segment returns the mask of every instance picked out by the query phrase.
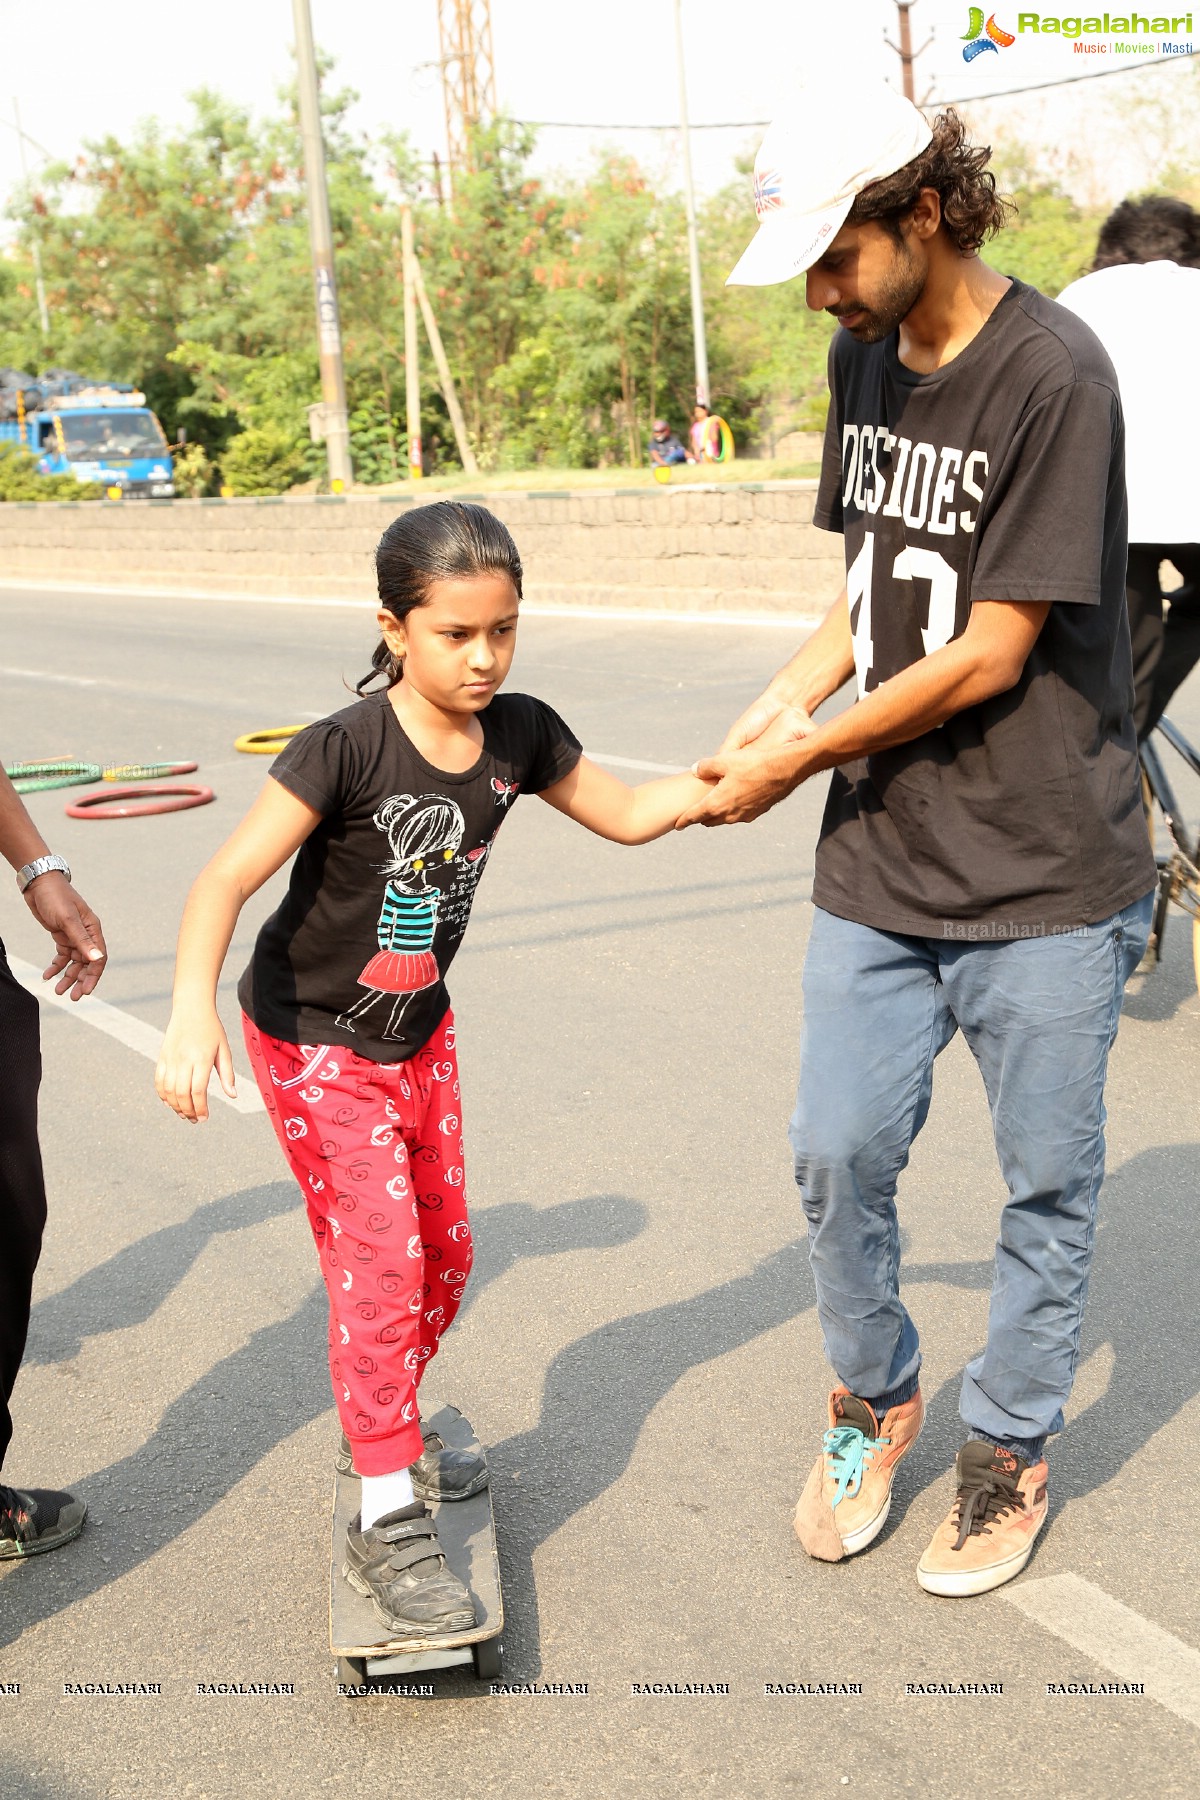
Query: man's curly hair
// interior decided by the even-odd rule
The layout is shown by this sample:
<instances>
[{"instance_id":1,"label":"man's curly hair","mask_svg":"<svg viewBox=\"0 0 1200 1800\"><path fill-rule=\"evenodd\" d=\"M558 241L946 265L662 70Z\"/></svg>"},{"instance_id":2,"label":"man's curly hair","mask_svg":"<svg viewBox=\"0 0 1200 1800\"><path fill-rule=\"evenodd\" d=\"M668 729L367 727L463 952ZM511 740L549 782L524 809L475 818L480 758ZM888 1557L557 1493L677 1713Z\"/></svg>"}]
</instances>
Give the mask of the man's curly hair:
<instances>
[{"instance_id":1,"label":"man's curly hair","mask_svg":"<svg viewBox=\"0 0 1200 1800\"><path fill-rule=\"evenodd\" d=\"M964 254L977 252L984 240L999 233L1016 211L1014 203L997 192L995 178L987 167L991 154L990 146L973 146L967 141L964 123L952 108L935 116L930 144L915 158L893 174L868 185L858 195L845 223L855 225L873 221L881 223L898 242L902 239L901 221L912 212L922 189L935 189L940 197L943 223L954 245Z\"/></svg>"}]
</instances>

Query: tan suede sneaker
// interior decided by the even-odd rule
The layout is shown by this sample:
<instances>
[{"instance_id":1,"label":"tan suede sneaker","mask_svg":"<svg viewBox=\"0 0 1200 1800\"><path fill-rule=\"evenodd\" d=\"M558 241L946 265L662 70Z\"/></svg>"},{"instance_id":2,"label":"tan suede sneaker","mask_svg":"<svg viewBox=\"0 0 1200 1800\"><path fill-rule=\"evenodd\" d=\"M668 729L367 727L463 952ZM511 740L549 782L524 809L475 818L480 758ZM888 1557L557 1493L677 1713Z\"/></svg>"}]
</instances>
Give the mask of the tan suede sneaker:
<instances>
[{"instance_id":1,"label":"tan suede sneaker","mask_svg":"<svg viewBox=\"0 0 1200 1800\"><path fill-rule=\"evenodd\" d=\"M919 1390L911 1401L893 1407L879 1421L869 1404L839 1386L829 1396L829 1428L824 1435L822 1452L813 1467L797 1506L794 1521L795 1532L808 1554L818 1560L836 1561L864 1549L880 1532L890 1511L892 1483L897 1465L914 1443L923 1423L924 1405Z\"/></svg>"},{"instance_id":2,"label":"tan suede sneaker","mask_svg":"<svg viewBox=\"0 0 1200 1800\"><path fill-rule=\"evenodd\" d=\"M1012 1579L1025 1567L1048 1510L1046 1461L1029 1466L1012 1452L973 1440L960 1450L956 1464L958 1488L955 1504L922 1556L917 1569L918 1582L927 1591L942 1596L967 1596L986 1592Z\"/></svg>"}]
</instances>

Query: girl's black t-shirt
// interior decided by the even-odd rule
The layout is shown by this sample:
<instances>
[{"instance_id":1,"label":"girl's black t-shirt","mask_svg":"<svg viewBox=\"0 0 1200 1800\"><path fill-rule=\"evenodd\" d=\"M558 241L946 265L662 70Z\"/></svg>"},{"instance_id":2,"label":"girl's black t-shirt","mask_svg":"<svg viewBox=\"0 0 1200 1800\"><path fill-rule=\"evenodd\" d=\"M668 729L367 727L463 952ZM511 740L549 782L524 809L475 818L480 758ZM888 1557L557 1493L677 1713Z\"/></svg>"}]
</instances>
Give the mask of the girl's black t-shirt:
<instances>
[{"instance_id":1,"label":"girl's black t-shirt","mask_svg":"<svg viewBox=\"0 0 1200 1800\"><path fill-rule=\"evenodd\" d=\"M837 332L829 356L831 402L815 524L844 534L853 649L860 697L962 633L976 601L1051 602L1048 616L1016 685L913 740L846 765L833 774L816 859L813 900L831 913L880 929L924 936L1009 938L1041 935L1100 921L1151 890L1155 870L1141 808L1132 703L1132 666L1125 597L1126 525L1122 418L1115 375L1101 343L1079 318L1015 280L974 339L942 369L920 376L899 362L896 334L870 347Z\"/></svg>"},{"instance_id":2,"label":"girl's black t-shirt","mask_svg":"<svg viewBox=\"0 0 1200 1800\"><path fill-rule=\"evenodd\" d=\"M571 773L583 750L554 709L529 695L497 695L479 716L485 739L478 761L462 774L438 770L418 754L383 691L303 729L273 762L272 777L324 816L296 855L286 899L262 927L237 991L242 1008L262 1032L294 1044L347 1046L373 1062L407 1061L425 1044L449 1005L444 977L465 932L475 891L501 824L518 793L539 793Z\"/></svg>"}]
</instances>

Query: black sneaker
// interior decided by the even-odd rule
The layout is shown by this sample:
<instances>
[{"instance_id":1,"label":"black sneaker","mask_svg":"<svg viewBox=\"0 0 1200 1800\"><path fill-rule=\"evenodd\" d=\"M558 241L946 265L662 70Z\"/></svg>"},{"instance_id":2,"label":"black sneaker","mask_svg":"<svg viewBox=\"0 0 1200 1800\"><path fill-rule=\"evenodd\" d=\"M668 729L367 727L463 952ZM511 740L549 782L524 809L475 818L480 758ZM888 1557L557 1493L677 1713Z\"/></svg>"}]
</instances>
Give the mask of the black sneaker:
<instances>
[{"instance_id":1,"label":"black sneaker","mask_svg":"<svg viewBox=\"0 0 1200 1800\"><path fill-rule=\"evenodd\" d=\"M446 1446L440 1436L422 1422L422 1433L425 1447L421 1456L409 1469L417 1499L431 1501L459 1501L472 1497L488 1485L490 1471L483 1450L475 1451ZM343 1432L334 1465L340 1473L354 1473L351 1446Z\"/></svg>"},{"instance_id":2,"label":"black sneaker","mask_svg":"<svg viewBox=\"0 0 1200 1800\"><path fill-rule=\"evenodd\" d=\"M438 1541L435 1524L426 1507L420 1503L389 1513L365 1531L360 1530L360 1514L348 1525L343 1576L358 1593L368 1596L386 1627L400 1636L429 1637L470 1631L476 1624L474 1608L465 1585L451 1572Z\"/></svg>"},{"instance_id":3,"label":"black sneaker","mask_svg":"<svg viewBox=\"0 0 1200 1800\"><path fill-rule=\"evenodd\" d=\"M52 1550L79 1536L87 1515L87 1505L67 1493L40 1489L22 1490L0 1485L0 1559L15 1559Z\"/></svg>"}]
</instances>

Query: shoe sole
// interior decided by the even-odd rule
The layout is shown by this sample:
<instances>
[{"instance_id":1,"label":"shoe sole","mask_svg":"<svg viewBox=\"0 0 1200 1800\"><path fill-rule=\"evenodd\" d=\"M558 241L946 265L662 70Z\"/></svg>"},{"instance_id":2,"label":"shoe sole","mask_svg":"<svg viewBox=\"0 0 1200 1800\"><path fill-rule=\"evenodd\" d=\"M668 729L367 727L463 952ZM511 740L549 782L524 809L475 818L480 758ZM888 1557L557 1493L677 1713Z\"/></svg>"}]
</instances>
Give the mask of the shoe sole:
<instances>
[{"instance_id":1,"label":"shoe sole","mask_svg":"<svg viewBox=\"0 0 1200 1800\"><path fill-rule=\"evenodd\" d=\"M851 1556L866 1548L881 1532L890 1512L891 1502L891 1493L890 1488L881 1508L874 1518L842 1539L845 1555Z\"/></svg>"},{"instance_id":2,"label":"shoe sole","mask_svg":"<svg viewBox=\"0 0 1200 1800\"><path fill-rule=\"evenodd\" d=\"M990 1591L1008 1582L1023 1570L1031 1557L1037 1534L1023 1550L997 1564L961 1573L950 1571L927 1571L919 1563L916 1571L919 1584L926 1592L943 1597L969 1597Z\"/></svg>"},{"instance_id":3,"label":"shoe sole","mask_svg":"<svg viewBox=\"0 0 1200 1800\"><path fill-rule=\"evenodd\" d=\"M77 1538L81 1533L88 1514L86 1504L81 1516L75 1523L56 1532L44 1534L37 1539L25 1543L10 1539L0 1540L0 1560L22 1560L30 1556L49 1552Z\"/></svg>"},{"instance_id":4,"label":"shoe sole","mask_svg":"<svg viewBox=\"0 0 1200 1800\"><path fill-rule=\"evenodd\" d=\"M342 1569L343 1577L356 1592L371 1600L374 1611L388 1629L405 1638L430 1638L450 1636L475 1629L477 1622L473 1609L460 1611L435 1621L417 1621L390 1614L381 1604L368 1583L346 1563Z\"/></svg>"}]
</instances>

